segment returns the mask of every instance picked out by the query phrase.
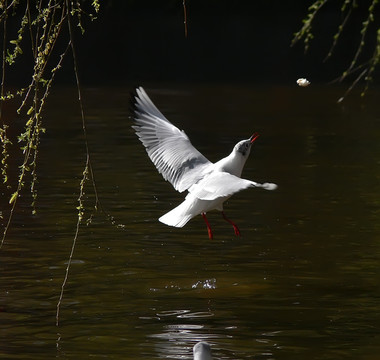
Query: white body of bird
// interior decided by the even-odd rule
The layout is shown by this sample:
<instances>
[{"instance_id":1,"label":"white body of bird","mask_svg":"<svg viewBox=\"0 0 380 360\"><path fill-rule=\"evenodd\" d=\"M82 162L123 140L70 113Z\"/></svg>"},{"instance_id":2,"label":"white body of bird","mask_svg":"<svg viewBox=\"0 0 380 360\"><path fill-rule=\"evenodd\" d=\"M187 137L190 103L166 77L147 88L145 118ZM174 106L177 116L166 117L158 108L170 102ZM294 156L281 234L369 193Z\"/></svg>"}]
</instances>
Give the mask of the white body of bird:
<instances>
[{"instance_id":1,"label":"white body of bird","mask_svg":"<svg viewBox=\"0 0 380 360\"><path fill-rule=\"evenodd\" d=\"M209 344L205 342L198 342L193 348L193 350L194 360L212 360L211 349Z\"/></svg>"},{"instance_id":2,"label":"white body of bird","mask_svg":"<svg viewBox=\"0 0 380 360\"><path fill-rule=\"evenodd\" d=\"M240 235L240 231L235 224L226 217L223 211L223 203L232 195L237 192L250 187L259 187L269 190L273 190L278 186L272 183L266 183L262 184L240 178L245 163L250 153L252 145L259 135L254 133L249 139L238 142L230 154L216 163L212 163L194 148L186 134L168 121L152 102L142 87L136 89L135 104L134 128L138 137L145 147L148 155L165 180L169 181L177 191L182 192L187 190L188 194L183 202L175 208L159 218L159 221L169 226L182 227L190 220L197 215L202 214L206 222L210 239L212 236L212 231L205 215L209 211L216 209L222 212L223 216L234 228L236 235Z\"/></svg>"}]
</instances>

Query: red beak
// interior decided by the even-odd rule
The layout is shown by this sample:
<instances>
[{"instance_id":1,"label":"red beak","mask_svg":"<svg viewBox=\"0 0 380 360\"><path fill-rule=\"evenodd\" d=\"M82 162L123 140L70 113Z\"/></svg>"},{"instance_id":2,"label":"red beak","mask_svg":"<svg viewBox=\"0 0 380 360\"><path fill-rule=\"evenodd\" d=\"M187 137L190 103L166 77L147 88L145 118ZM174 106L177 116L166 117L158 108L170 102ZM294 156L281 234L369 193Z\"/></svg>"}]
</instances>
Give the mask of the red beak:
<instances>
[{"instance_id":1,"label":"red beak","mask_svg":"<svg viewBox=\"0 0 380 360\"><path fill-rule=\"evenodd\" d=\"M250 143L252 144L260 135L256 132L250 137Z\"/></svg>"}]
</instances>

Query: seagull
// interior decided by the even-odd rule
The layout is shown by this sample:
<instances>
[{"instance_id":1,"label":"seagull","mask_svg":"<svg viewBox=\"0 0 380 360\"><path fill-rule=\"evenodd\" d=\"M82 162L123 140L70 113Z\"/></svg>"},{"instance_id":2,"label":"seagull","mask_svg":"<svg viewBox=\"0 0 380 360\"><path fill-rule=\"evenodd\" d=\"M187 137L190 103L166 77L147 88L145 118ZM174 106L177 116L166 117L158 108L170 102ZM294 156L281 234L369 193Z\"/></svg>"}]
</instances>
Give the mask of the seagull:
<instances>
[{"instance_id":1,"label":"seagull","mask_svg":"<svg viewBox=\"0 0 380 360\"><path fill-rule=\"evenodd\" d=\"M259 183L241 178L241 174L246 161L250 153L252 145L260 135L256 132L248 139L239 141L228 156L215 163L211 162L194 147L186 134L171 123L158 109L153 103L143 88L139 86L134 97L134 120L136 125L132 126L151 160L165 180L170 182L176 190L180 192L189 191L184 201L179 205L159 218L159 221L169 226L182 227L190 220L201 213L206 224L209 238L213 240L213 233L205 213L215 209L221 211L224 219L232 225L236 236L241 236L240 230L234 222L227 218L223 210L223 203L233 194L250 187L262 188L268 190L275 190L278 185L271 183Z\"/></svg>"},{"instance_id":2,"label":"seagull","mask_svg":"<svg viewBox=\"0 0 380 360\"><path fill-rule=\"evenodd\" d=\"M198 342L193 348L193 350L194 360L212 360L210 345L208 343L204 342Z\"/></svg>"}]
</instances>

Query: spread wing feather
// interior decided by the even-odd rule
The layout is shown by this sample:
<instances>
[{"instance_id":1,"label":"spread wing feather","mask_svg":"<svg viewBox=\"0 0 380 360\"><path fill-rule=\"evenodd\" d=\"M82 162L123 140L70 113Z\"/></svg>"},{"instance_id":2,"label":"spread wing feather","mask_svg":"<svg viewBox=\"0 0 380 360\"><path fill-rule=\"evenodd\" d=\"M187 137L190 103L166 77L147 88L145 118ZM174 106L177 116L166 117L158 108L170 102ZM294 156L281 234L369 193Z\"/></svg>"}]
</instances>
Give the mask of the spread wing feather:
<instances>
[{"instance_id":1,"label":"spread wing feather","mask_svg":"<svg viewBox=\"0 0 380 360\"><path fill-rule=\"evenodd\" d=\"M143 88L139 87L136 91L135 102L135 111L134 118L136 125L132 126L140 140L146 149L149 157L165 180L169 181L177 191L182 192L190 187L202 178L212 163L197 150L191 143L185 132L180 130L168 121L165 117L157 108L150 99Z\"/></svg>"},{"instance_id":2,"label":"spread wing feather","mask_svg":"<svg viewBox=\"0 0 380 360\"><path fill-rule=\"evenodd\" d=\"M273 190L277 188L277 185L270 183L265 183L263 184L240 178L234 175L224 172L211 172L200 181L189 188L189 193L201 200L213 200L224 197L228 197L242 190L246 189L250 187L259 187L263 188L267 190Z\"/></svg>"}]
</instances>

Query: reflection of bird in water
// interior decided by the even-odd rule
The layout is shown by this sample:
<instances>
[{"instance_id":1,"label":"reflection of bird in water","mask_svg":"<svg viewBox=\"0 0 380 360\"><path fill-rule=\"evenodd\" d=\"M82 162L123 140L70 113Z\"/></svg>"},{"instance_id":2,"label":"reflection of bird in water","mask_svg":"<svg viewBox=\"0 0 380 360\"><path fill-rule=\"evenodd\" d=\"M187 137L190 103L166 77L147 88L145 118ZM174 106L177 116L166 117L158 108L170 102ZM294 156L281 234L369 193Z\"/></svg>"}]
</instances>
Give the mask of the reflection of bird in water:
<instances>
[{"instance_id":1,"label":"reflection of bird in water","mask_svg":"<svg viewBox=\"0 0 380 360\"><path fill-rule=\"evenodd\" d=\"M208 343L204 342L198 342L193 348L194 360L212 360L211 351L210 345Z\"/></svg>"},{"instance_id":2,"label":"reflection of bird in water","mask_svg":"<svg viewBox=\"0 0 380 360\"><path fill-rule=\"evenodd\" d=\"M169 181L177 191L182 192L188 189L188 194L181 204L164 215L158 220L169 226L182 227L197 214L202 214L207 226L209 238L213 238L212 230L206 216L206 212L216 209L222 211L223 218L233 226L236 236L241 235L238 227L225 216L223 209L223 203L233 194L250 187L259 187L268 190L276 189L277 185L270 183L262 184L240 178L243 168L251 150L252 145L259 135L255 133L248 139L238 142L229 156L222 159L215 163L211 162L194 147L185 133L170 123L152 102L142 87L136 89L134 119L136 124L133 128L146 149L148 155L165 180Z\"/></svg>"}]
</instances>

